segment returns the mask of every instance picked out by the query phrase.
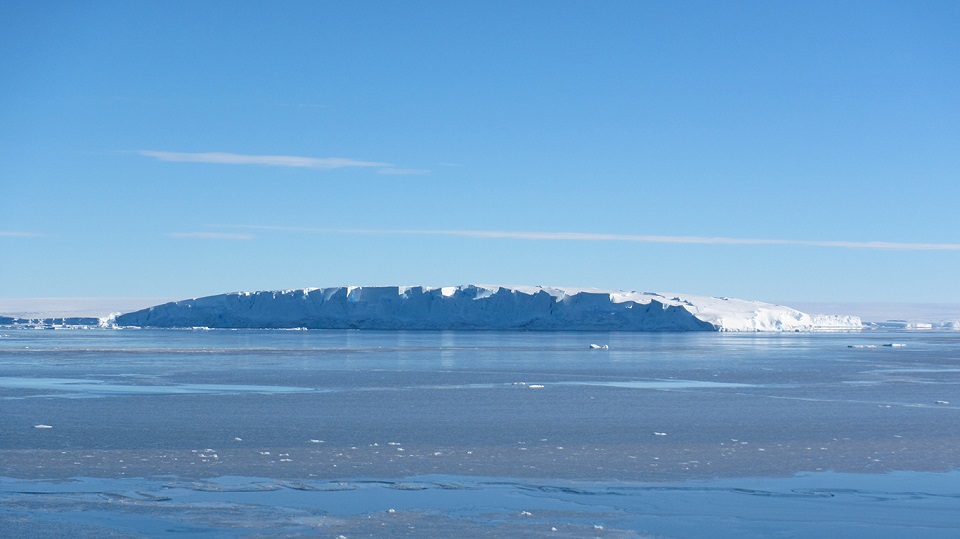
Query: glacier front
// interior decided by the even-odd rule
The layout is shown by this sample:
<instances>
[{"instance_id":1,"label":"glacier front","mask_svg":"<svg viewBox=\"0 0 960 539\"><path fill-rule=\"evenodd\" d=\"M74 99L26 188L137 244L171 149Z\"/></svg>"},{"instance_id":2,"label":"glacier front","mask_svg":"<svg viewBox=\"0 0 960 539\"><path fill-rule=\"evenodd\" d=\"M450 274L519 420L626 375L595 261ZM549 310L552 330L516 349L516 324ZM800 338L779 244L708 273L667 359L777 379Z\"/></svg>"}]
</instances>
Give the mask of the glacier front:
<instances>
[{"instance_id":1,"label":"glacier front","mask_svg":"<svg viewBox=\"0 0 960 539\"><path fill-rule=\"evenodd\" d=\"M313 288L279 291L239 292L173 302L117 316L115 322L120 327L195 328L271 328L415 330L608 330L631 331L809 331L861 329L861 320L856 316L811 315L783 306L760 302L727 298L569 288L466 285L454 287L395 286Z\"/></svg>"}]
</instances>

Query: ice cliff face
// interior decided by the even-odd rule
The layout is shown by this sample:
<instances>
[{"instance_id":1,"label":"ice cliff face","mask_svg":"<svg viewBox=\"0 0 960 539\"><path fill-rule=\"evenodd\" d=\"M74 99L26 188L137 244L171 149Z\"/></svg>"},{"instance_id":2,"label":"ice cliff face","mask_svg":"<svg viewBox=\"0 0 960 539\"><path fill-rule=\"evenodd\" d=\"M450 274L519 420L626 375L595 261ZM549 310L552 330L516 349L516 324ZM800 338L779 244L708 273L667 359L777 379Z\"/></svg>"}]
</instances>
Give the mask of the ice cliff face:
<instances>
[{"instance_id":1,"label":"ice cliff face","mask_svg":"<svg viewBox=\"0 0 960 539\"><path fill-rule=\"evenodd\" d=\"M812 316L783 306L734 299L581 289L485 286L466 285L457 287L343 287L248 293L232 293L169 303L118 316L115 323L120 326L163 327L356 329L430 329L682 331L807 331L861 328L860 318L840 316Z\"/></svg>"}]
</instances>

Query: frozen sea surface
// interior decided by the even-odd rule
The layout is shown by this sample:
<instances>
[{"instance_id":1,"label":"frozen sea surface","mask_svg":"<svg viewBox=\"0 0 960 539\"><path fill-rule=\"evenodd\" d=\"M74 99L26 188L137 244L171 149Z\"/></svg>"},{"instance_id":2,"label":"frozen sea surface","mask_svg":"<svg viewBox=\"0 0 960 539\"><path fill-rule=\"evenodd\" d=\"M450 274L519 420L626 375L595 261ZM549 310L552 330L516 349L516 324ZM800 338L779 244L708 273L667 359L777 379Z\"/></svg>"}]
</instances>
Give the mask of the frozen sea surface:
<instances>
[{"instance_id":1,"label":"frozen sea surface","mask_svg":"<svg viewBox=\"0 0 960 539\"><path fill-rule=\"evenodd\" d=\"M955 536L960 533L960 450L960 335L948 332L875 332L824 334L650 334L624 333L102 330L0 330L0 511L0 537L184 535L231 537L249 534L356 536L665 536Z\"/></svg>"}]
</instances>

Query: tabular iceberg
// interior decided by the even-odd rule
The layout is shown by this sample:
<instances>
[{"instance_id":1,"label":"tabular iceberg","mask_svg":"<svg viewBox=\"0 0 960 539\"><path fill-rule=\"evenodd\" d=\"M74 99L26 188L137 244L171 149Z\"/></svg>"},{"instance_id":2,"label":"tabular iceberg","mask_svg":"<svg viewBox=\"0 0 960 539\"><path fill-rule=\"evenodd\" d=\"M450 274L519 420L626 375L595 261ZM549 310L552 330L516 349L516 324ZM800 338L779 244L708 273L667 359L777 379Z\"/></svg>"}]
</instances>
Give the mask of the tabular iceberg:
<instances>
[{"instance_id":1,"label":"tabular iceberg","mask_svg":"<svg viewBox=\"0 0 960 539\"><path fill-rule=\"evenodd\" d=\"M168 303L118 316L115 321L118 326L161 327L357 329L407 329L444 330L448 329L537 330L706 331L807 331L860 329L862 321L856 316L810 315L784 306L735 299L569 288L465 285L456 287L432 287L414 286L313 288L281 291L231 293Z\"/></svg>"}]
</instances>

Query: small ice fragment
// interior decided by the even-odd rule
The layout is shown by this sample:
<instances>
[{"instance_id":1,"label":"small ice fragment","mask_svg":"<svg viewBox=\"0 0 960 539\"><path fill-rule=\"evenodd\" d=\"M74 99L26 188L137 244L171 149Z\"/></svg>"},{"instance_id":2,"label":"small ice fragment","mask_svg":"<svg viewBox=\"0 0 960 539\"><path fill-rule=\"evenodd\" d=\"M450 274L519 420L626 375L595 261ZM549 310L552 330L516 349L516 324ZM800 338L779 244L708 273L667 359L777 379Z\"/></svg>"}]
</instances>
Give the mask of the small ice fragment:
<instances>
[{"instance_id":1,"label":"small ice fragment","mask_svg":"<svg viewBox=\"0 0 960 539\"><path fill-rule=\"evenodd\" d=\"M234 441L242 441L242 439L238 437L234 437Z\"/></svg>"},{"instance_id":2,"label":"small ice fragment","mask_svg":"<svg viewBox=\"0 0 960 539\"><path fill-rule=\"evenodd\" d=\"M526 387L534 389L541 389L545 387L544 385L538 384L532 384Z\"/></svg>"},{"instance_id":3,"label":"small ice fragment","mask_svg":"<svg viewBox=\"0 0 960 539\"><path fill-rule=\"evenodd\" d=\"M34 428L39 429L52 429L53 427L49 425L41 424L37 424L39 425L35 425Z\"/></svg>"},{"instance_id":4,"label":"small ice fragment","mask_svg":"<svg viewBox=\"0 0 960 539\"><path fill-rule=\"evenodd\" d=\"M603 345L595 344L591 344L588 346L592 349L609 349L609 345L605 344Z\"/></svg>"},{"instance_id":5,"label":"small ice fragment","mask_svg":"<svg viewBox=\"0 0 960 539\"><path fill-rule=\"evenodd\" d=\"M388 511L386 512L392 514L396 513L396 510L391 508L391 509L386 510Z\"/></svg>"},{"instance_id":6,"label":"small ice fragment","mask_svg":"<svg viewBox=\"0 0 960 539\"><path fill-rule=\"evenodd\" d=\"M941 405L949 404L949 401L939 400L938 401L937 399L936 404L943 404Z\"/></svg>"},{"instance_id":7,"label":"small ice fragment","mask_svg":"<svg viewBox=\"0 0 960 539\"><path fill-rule=\"evenodd\" d=\"M526 516L524 517L531 516L532 516L532 513L527 511L521 511L520 514L520 516Z\"/></svg>"},{"instance_id":8,"label":"small ice fragment","mask_svg":"<svg viewBox=\"0 0 960 539\"><path fill-rule=\"evenodd\" d=\"M667 436L667 433L663 432L655 432L653 433L657 436Z\"/></svg>"},{"instance_id":9,"label":"small ice fragment","mask_svg":"<svg viewBox=\"0 0 960 539\"><path fill-rule=\"evenodd\" d=\"M888 347L906 347L906 344L902 343L888 343L883 345L883 346Z\"/></svg>"},{"instance_id":10,"label":"small ice fragment","mask_svg":"<svg viewBox=\"0 0 960 539\"><path fill-rule=\"evenodd\" d=\"M312 443L323 443L323 441L322 440L314 439L310 439L309 442Z\"/></svg>"},{"instance_id":11,"label":"small ice fragment","mask_svg":"<svg viewBox=\"0 0 960 539\"><path fill-rule=\"evenodd\" d=\"M603 530L604 528L603 526L599 525L595 525L592 527L596 530Z\"/></svg>"}]
</instances>

